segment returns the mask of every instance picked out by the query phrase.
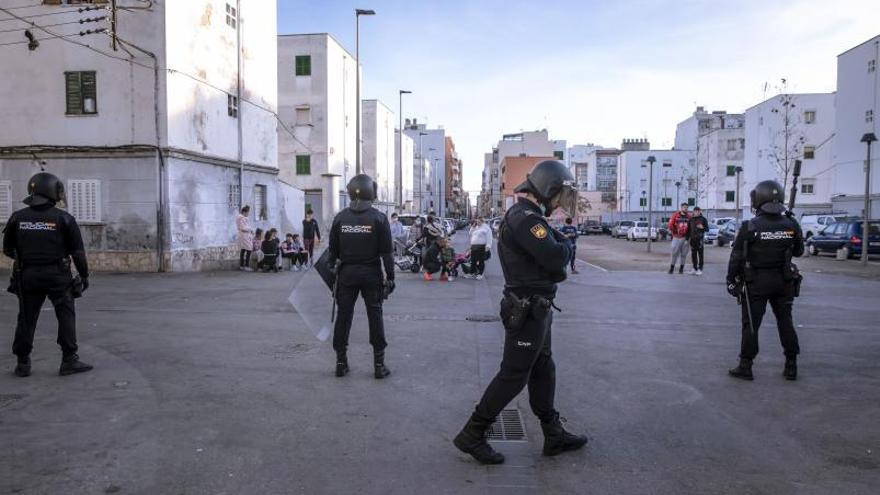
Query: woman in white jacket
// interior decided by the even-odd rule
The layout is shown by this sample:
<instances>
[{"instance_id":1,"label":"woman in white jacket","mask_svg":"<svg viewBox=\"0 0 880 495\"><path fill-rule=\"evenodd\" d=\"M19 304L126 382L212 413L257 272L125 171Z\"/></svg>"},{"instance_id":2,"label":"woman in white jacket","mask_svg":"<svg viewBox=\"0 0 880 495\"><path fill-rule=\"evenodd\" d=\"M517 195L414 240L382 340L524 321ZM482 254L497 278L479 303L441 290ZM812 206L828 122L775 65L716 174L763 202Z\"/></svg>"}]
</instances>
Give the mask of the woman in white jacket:
<instances>
[{"instance_id":1,"label":"woman in white jacket","mask_svg":"<svg viewBox=\"0 0 880 495\"><path fill-rule=\"evenodd\" d=\"M490 227L481 219L476 219L470 230L470 247L471 267L470 274L479 280L482 280L488 251L491 249L492 239L492 232Z\"/></svg>"},{"instance_id":2,"label":"woman in white jacket","mask_svg":"<svg viewBox=\"0 0 880 495\"><path fill-rule=\"evenodd\" d=\"M246 204L241 210L236 219L237 240L237 244L240 249L240 265L239 269L243 271L251 271L250 264L251 251L253 250L254 232L249 225L248 218L250 207Z\"/></svg>"}]
</instances>

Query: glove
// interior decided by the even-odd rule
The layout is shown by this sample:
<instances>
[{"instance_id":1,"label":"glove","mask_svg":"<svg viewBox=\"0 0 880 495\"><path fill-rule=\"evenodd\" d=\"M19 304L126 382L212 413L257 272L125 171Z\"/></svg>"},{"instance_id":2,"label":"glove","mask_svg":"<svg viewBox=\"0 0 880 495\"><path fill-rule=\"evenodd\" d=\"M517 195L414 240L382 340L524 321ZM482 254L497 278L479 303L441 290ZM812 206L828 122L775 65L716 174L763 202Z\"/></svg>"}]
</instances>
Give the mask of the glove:
<instances>
[{"instance_id":1,"label":"glove","mask_svg":"<svg viewBox=\"0 0 880 495\"><path fill-rule=\"evenodd\" d=\"M82 291L85 292L89 287L89 278L87 277L82 277Z\"/></svg>"},{"instance_id":2,"label":"glove","mask_svg":"<svg viewBox=\"0 0 880 495\"><path fill-rule=\"evenodd\" d=\"M732 297L739 298L741 294L741 290L740 283L738 279L727 279L727 291Z\"/></svg>"},{"instance_id":3,"label":"glove","mask_svg":"<svg viewBox=\"0 0 880 495\"><path fill-rule=\"evenodd\" d=\"M395 281L392 279L387 279L385 283L386 287L387 294L389 295L394 292L394 291L396 287Z\"/></svg>"}]
</instances>

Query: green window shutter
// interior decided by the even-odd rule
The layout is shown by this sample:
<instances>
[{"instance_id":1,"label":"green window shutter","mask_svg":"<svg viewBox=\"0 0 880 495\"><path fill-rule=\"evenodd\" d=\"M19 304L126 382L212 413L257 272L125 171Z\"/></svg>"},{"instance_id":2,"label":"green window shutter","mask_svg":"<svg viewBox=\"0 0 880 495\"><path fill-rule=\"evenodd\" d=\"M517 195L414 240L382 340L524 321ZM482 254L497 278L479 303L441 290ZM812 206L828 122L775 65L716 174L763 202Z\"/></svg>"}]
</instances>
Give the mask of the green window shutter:
<instances>
[{"instance_id":1,"label":"green window shutter","mask_svg":"<svg viewBox=\"0 0 880 495\"><path fill-rule=\"evenodd\" d=\"M82 113L82 97L80 77L80 72L65 72L66 111L66 114L71 115L77 115Z\"/></svg>"},{"instance_id":2,"label":"green window shutter","mask_svg":"<svg viewBox=\"0 0 880 495\"><path fill-rule=\"evenodd\" d=\"M308 55L304 55L300 56L295 56L295 76L307 76L311 75L311 57Z\"/></svg>"},{"instance_id":3,"label":"green window shutter","mask_svg":"<svg viewBox=\"0 0 880 495\"><path fill-rule=\"evenodd\" d=\"M730 166L727 166L727 176L735 176L736 174L736 166L732 165L728 165Z\"/></svg>"},{"instance_id":4,"label":"green window shutter","mask_svg":"<svg viewBox=\"0 0 880 495\"><path fill-rule=\"evenodd\" d=\"M695 198L688 198L688 200L687 202L689 206L694 206L696 205L696 201Z\"/></svg>"},{"instance_id":5,"label":"green window shutter","mask_svg":"<svg viewBox=\"0 0 880 495\"><path fill-rule=\"evenodd\" d=\"M310 175L310 155L296 155L296 175Z\"/></svg>"},{"instance_id":6,"label":"green window shutter","mask_svg":"<svg viewBox=\"0 0 880 495\"><path fill-rule=\"evenodd\" d=\"M726 191L725 198L725 199L727 202L731 202L735 201L735 191Z\"/></svg>"},{"instance_id":7,"label":"green window shutter","mask_svg":"<svg viewBox=\"0 0 880 495\"><path fill-rule=\"evenodd\" d=\"M97 100L96 77L96 72L91 71L80 72L80 78L82 91L83 105L83 113L90 114L97 113Z\"/></svg>"}]
</instances>

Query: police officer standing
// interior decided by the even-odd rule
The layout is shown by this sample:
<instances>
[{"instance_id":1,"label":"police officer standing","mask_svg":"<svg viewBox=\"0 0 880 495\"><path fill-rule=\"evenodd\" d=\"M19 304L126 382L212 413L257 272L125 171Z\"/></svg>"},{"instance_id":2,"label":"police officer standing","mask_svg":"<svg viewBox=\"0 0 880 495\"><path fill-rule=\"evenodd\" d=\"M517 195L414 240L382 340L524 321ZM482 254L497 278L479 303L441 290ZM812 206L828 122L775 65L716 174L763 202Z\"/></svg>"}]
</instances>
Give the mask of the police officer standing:
<instances>
[{"instance_id":1,"label":"police officer standing","mask_svg":"<svg viewBox=\"0 0 880 495\"><path fill-rule=\"evenodd\" d=\"M17 357L16 376L27 377L31 372L30 356L38 317L44 301L48 297L53 305L58 322L58 334L57 343L61 346L63 357L59 372L62 376L91 370L92 366L78 360L76 338L74 292L80 293L88 288L89 271L80 230L73 216L55 207L57 202L64 200L64 184L54 175L47 173L37 173L28 183L28 196L23 202L29 206L12 214L4 229L3 250L5 255L15 260L12 287L19 299L19 313L12 351ZM71 258L82 282L75 283L69 266Z\"/></svg>"},{"instance_id":2,"label":"police officer standing","mask_svg":"<svg viewBox=\"0 0 880 495\"><path fill-rule=\"evenodd\" d=\"M800 275L791 261L791 257L800 257L804 250L802 231L797 221L789 215L785 215L784 191L778 182L767 180L759 183L751 193L751 206L756 215L752 220L743 223L738 233L732 249L727 275L728 293L742 300L742 334L739 366L729 370L729 375L746 380L753 380L752 363L758 352L758 332L769 301L777 322L777 327L786 358L783 374L786 379L794 381L797 377L796 357L799 353L798 338L792 321L792 310L793 302L799 291Z\"/></svg>"},{"instance_id":3,"label":"police officer standing","mask_svg":"<svg viewBox=\"0 0 880 495\"><path fill-rule=\"evenodd\" d=\"M355 303L359 293L363 298L368 316L370 341L374 351L374 377L381 380L390 374L384 363L384 350L386 346L382 308L383 298L394 291L394 267L392 255L392 242L389 222L384 214L371 206L377 195L377 185L368 175L360 174L352 178L346 187L351 201L350 206L337 214L331 227L329 247L329 265L337 267L336 297L338 310L333 339L333 346L337 356L336 377L342 377L348 373L347 347ZM383 282L383 264L385 276Z\"/></svg>"},{"instance_id":4,"label":"police officer standing","mask_svg":"<svg viewBox=\"0 0 880 495\"><path fill-rule=\"evenodd\" d=\"M564 235L550 227L545 217L562 204L570 211L576 201L573 176L561 162L550 160L538 163L527 176L526 181L515 188L518 200L507 212L499 230L498 251L505 280L504 296L501 302L501 318L506 331L501 369L488 386L466 425L454 440L454 446L484 464L498 464L504 462L504 456L493 449L485 439L485 433L500 412L528 385L531 410L540 420L545 439L542 453L548 457L583 447L587 442L587 437L571 434L564 429L554 405L555 383L555 366L551 351L552 306L558 283L566 279L565 268L571 254L569 243Z\"/></svg>"}]
</instances>

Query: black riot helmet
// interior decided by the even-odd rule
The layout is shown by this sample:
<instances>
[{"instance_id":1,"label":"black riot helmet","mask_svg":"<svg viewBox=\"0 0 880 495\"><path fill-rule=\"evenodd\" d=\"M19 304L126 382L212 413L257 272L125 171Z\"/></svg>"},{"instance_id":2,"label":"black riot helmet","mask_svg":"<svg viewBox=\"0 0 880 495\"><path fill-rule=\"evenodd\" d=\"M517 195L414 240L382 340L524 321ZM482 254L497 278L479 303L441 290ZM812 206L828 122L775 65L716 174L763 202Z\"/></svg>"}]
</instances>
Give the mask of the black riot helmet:
<instances>
[{"instance_id":1,"label":"black riot helmet","mask_svg":"<svg viewBox=\"0 0 880 495\"><path fill-rule=\"evenodd\" d=\"M372 202L376 200L377 196L377 184L371 177L365 174L358 174L351 179L347 186L347 192L352 203L351 207L357 210L370 208Z\"/></svg>"},{"instance_id":2,"label":"black riot helmet","mask_svg":"<svg viewBox=\"0 0 880 495\"><path fill-rule=\"evenodd\" d=\"M577 201L577 192L574 186L574 178L568 169L562 162L555 160L546 160L539 163L527 174L525 182L515 188L513 192L524 193L532 193L545 208L545 214L549 214L558 207L563 207L570 215L575 213Z\"/></svg>"},{"instance_id":3,"label":"black riot helmet","mask_svg":"<svg viewBox=\"0 0 880 495\"><path fill-rule=\"evenodd\" d=\"M766 180L757 184L750 194L751 206L753 210L771 214L781 214L785 212L786 208L784 203L785 199L784 191L781 185L777 182L773 180Z\"/></svg>"},{"instance_id":4,"label":"black riot helmet","mask_svg":"<svg viewBox=\"0 0 880 495\"><path fill-rule=\"evenodd\" d=\"M29 206L38 206L50 203L54 204L64 200L64 186L58 177L52 174L44 172L40 172L33 176L28 183L28 192L29 196L22 201Z\"/></svg>"}]
</instances>

